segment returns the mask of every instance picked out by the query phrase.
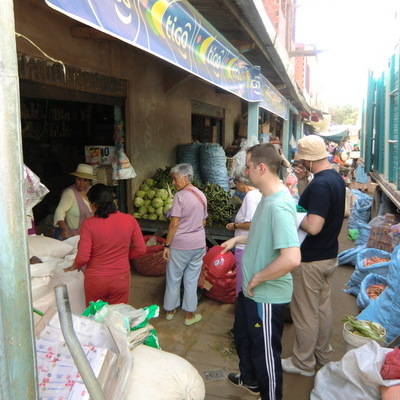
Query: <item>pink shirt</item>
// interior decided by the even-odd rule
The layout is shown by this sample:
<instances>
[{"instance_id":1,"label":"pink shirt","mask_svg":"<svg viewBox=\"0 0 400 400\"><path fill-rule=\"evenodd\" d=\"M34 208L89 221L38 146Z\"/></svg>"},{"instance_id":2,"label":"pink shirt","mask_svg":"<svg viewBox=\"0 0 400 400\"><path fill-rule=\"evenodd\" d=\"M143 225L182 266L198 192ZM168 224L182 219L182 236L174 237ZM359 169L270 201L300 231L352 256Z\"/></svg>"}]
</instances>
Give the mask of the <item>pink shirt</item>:
<instances>
[{"instance_id":1,"label":"pink shirt","mask_svg":"<svg viewBox=\"0 0 400 400\"><path fill-rule=\"evenodd\" d=\"M180 218L179 224L175 235L171 243L171 248L182 250L192 250L202 248L206 246L205 231L203 225L203 220L207 218L207 201L205 196L200 190L195 187L191 186L190 189L196 192L204 202L204 205L196 195L185 189L181 190L175 194L171 210L171 216Z\"/></svg>"},{"instance_id":2,"label":"pink shirt","mask_svg":"<svg viewBox=\"0 0 400 400\"><path fill-rule=\"evenodd\" d=\"M121 272L125 272L130 269L129 259L138 257L146 253L146 248L141 230L139 225L135 218L131 215L122 213L118 211L107 218L100 218L95 216L87 219L83 222L80 233L80 240L78 246L78 252L75 261L75 265L80 268L86 265L85 275L108 276L118 275Z\"/></svg>"}]
</instances>

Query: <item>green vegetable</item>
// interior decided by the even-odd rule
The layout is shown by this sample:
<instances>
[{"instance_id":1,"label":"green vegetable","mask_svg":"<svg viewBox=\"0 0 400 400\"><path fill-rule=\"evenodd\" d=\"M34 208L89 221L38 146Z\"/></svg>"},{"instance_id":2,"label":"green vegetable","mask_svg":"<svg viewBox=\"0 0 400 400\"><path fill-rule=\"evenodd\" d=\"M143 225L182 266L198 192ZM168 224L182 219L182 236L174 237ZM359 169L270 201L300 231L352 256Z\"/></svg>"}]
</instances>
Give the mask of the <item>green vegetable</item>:
<instances>
[{"instance_id":1,"label":"green vegetable","mask_svg":"<svg viewBox=\"0 0 400 400\"><path fill-rule=\"evenodd\" d=\"M144 199L144 204L143 205L147 207L150 205L151 205L151 200L149 199Z\"/></svg>"},{"instance_id":2,"label":"green vegetable","mask_svg":"<svg viewBox=\"0 0 400 400\"><path fill-rule=\"evenodd\" d=\"M149 208L145 206L141 206L138 210L138 213L143 215L147 213L148 209Z\"/></svg>"},{"instance_id":3,"label":"green vegetable","mask_svg":"<svg viewBox=\"0 0 400 400\"><path fill-rule=\"evenodd\" d=\"M139 189L143 191L148 192L150 189L148 185L143 183L144 184L140 185Z\"/></svg>"},{"instance_id":4,"label":"green vegetable","mask_svg":"<svg viewBox=\"0 0 400 400\"><path fill-rule=\"evenodd\" d=\"M148 219L153 220L157 220L158 218L158 216L154 213L150 214L148 217Z\"/></svg>"},{"instance_id":5,"label":"green vegetable","mask_svg":"<svg viewBox=\"0 0 400 400\"><path fill-rule=\"evenodd\" d=\"M168 191L165 189L160 189L156 192L156 196L161 199L164 200L166 200L168 197Z\"/></svg>"},{"instance_id":6,"label":"green vegetable","mask_svg":"<svg viewBox=\"0 0 400 400\"><path fill-rule=\"evenodd\" d=\"M370 321L360 320L357 319L353 316L346 315L344 320L342 321L348 324L347 325L352 333L378 341L382 340L382 339L385 334L385 329L379 324Z\"/></svg>"},{"instance_id":7,"label":"green vegetable","mask_svg":"<svg viewBox=\"0 0 400 400\"><path fill-rule=\"evenodd\" d=\"M157 208L163 207L163 200L160 198L157 197L153 199L151 204L154 208L158 209Z\"/></svg>"},{"instance_id":8,"label":"green vegetable","mask_svg":"<svg viewBox=\"0 0 400 400\"><path fill-rule=\"evenodd\" d=\"M144 199L140 197L136 197L134 201L134 206L138 208L144 205Z\"/></svg>"},{"instance_id":9,"label":"green vegetable","mask_svg":"<svg viewBox=\"0 0 400 400\"><path fill-rule=\"evenodd\" d=\"M151 189L147 192L146 198L151 200L155 197L156 193L155 190Z\"/></svg>"},{"instance_id":10,"label":"green vegetable","mask_svg":"<svg viewBox=\"0 0 400 400\"><path fill-rule=\"evenodd\" d=\"M163 216L164 214L163 207L158 207L160 208L156 208L155 213L158 217Z\"/></svg>"},{"instance_id":11,"label":"green vegetable","mask_svg":"<svg viewBox=\"0 0 400 400\"><path fill-rule=\"evenodd\" d=\"M146 194L146 192L142 190L138 190L137 192L136 190L135 197L137 197L144 198L144 197Z\"/></svg>"},{"instance_id":12,"label":"green vegetable","mask_svg":"<svg viewBox=\"0 0 400 400\"><path fill-rule=\"evenodd\" d=\"M173 204L168 204L164 206L163 209L164 215L170 208L171 210L172 205Z\"/></svg>"},{"instance_id":13,"label":"green vegetable","mask_svg":"<svg viewBox=\"0 0 400 400\"><path fill-rule=\"evenodd\" d=\"M147 186L151 188L152 187L156 184L155 183L154 179L148 178L149 179L145 179L143 183L147 185Z\"/></svg>"},{"instance_id":14,"label":"green vegetable","mask_svg":"<svg viewBox=\"0 0 400 400\"><path fill-rule=\"evenodd\" d=\"M155 209L154 207L150 205L150 206L147 207L147 210L149 214L151 214L155 213Z\"/></svg>"},{"instance_id":15,"label":"green vegetable","mask_svg":"<svg viewBox=\"0 0 400 400\"><path fill-rule=\"evenodd\" d=\"M132 215L136 218L142 218L142 214L141 214L137 212L136 212Z\"/></svg>"}]
</instances>

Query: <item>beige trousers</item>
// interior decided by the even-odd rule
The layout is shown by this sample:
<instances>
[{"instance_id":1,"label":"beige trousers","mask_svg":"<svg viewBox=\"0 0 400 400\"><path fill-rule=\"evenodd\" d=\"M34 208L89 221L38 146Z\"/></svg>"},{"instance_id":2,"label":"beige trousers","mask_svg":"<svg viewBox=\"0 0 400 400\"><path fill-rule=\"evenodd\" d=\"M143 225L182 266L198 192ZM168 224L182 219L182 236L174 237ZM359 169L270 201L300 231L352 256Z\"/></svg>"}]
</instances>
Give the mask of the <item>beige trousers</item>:
<instances>
[{"instance_id":1,"label":"beige trousers","mask_svg":"<svg viewBox=\"0 0 400 400\"><path fill-rule=\"evenodd\" d=\"M337 258L333 259L310 262L302 262L299 267L292 272L294 289L292 301L290 305L291 313L295 328L295 342L293 350L292 362L297 367L306 371L314 371L316 362L324 365L331 360L333 350L329 343L332 335L332 311L330 298L332 277L338 266Z\"/></svg>"}]
</instances>

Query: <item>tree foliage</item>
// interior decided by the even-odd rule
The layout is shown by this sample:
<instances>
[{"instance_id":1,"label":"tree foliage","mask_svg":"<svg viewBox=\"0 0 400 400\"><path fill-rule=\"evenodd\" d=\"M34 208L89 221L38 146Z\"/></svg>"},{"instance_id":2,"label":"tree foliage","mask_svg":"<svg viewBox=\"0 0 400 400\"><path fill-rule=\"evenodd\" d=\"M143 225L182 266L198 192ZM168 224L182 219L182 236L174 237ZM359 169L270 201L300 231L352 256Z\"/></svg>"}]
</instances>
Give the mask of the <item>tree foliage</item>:
<instances>
[{"instance_id":1,"label":"tree foliage","mask_svg":"<svg viewBox=\"0 0 400 400\"><path fill-rule=\"evenodd\" d=\"M359 112L358 108L351 105L345 105L343 106L331 106L328 111L332 117L332 123L335 125L352 125L356 124Z\"/></svg>"}]
</instances>

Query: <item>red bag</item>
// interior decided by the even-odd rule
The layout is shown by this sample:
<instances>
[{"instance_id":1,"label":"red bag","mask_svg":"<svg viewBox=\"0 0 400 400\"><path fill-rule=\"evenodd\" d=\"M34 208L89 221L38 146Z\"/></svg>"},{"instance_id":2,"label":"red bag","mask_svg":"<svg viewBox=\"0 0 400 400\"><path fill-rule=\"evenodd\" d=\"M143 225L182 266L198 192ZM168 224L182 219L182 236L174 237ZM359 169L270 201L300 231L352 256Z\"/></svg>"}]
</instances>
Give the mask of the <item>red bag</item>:
<instances>
[{"instance_id":1,"label":"red bag","mask_svg":"<svg viewBox=\"0 0 400 400\"><path fill-rule=\"evenodd\" d=\"M230 304L234 304L236 297L236 269L232 270L233 271L228 271L223 277L216 278L211 275L206 276L207 281L212 284L212 288L209 291L205 290L205 295L209 298L223 303Z\"/></svg>"},{"instance_id":2,"label":"red bag","mask_svg":"<svg viewBox=\"0 0 400 400\"><path fill-rule=\"evenodd\" d=\"M203 263L209 274L216 278L222 277L228 272L232 270L235 266L235 260L234 256L230 250L224 254L220 254L224 247L216 245L209 250L203 258Z\"/></svg>"}]
</instances>

